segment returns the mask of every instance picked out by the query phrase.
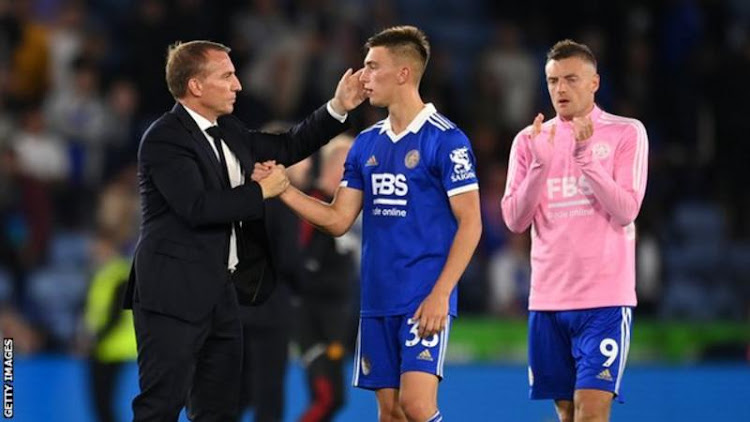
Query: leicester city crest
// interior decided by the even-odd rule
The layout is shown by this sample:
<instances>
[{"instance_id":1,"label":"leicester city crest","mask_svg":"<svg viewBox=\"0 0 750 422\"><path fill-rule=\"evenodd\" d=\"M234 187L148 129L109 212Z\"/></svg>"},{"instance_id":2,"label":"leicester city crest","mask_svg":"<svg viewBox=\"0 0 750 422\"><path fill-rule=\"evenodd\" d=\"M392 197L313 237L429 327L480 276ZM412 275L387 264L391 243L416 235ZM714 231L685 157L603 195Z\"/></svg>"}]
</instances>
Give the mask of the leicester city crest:
<instances>
[{"instance_id":1,"label":"leicester city crest","mask_svg":"<svg viewBox=\"0 0 750 422\"><path fill-rule=\"evenodd\" d=\"M366 357L363 356L361 359L361 366L362 374L366 376L370 374L371 370L371 364L370 360Z\"/></svg>"},{"instance_id":2,"label":"leicester city crest","mask_svg":"<svg viewBox=\"0 0 750 422\"><path fill-rule=\"evenodd\" d=\"M415 149L410 151L406 154L404 163L407 168L412 169L417 166L420 160L420 155L419 151Z\"/></svg>"}]
</instances>

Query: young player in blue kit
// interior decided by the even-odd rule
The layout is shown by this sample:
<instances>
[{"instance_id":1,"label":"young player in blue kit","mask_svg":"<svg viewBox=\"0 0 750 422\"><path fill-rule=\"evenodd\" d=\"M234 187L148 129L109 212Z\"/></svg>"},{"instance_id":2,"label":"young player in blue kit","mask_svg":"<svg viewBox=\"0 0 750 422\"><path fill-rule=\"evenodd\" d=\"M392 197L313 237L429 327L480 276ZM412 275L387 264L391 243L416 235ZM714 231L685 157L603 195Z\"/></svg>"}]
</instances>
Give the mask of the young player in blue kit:
<instances>
[{"instance_id":1,"label":"young player in blue kit","mask_svg":"<svg viewBox=\"0 0 750 422\"><path fill-rule=\"evenodd\" d=\"M400 26L387 29L370 38L366 45L368 51L360 77L371 105L388 108L388 117L360 133L347 157L343 179L332 204L320 202L291 187L280 198L299 215L321 229L336 236L345 233L363 209L363 230L361 315L352 383L357 387L374 390L377 398L380 421L442 421L437 405L438 384L442 376L451 318L456 316L456 285L472 256L481 235L480 206L474 156L468 139L455 125L436 111L433 104L424 104L417 89L429 58L429 45L423 32L412 26ZM267 171L269 164L259 165L257 175Z\"/></svg>"}]
</instances>

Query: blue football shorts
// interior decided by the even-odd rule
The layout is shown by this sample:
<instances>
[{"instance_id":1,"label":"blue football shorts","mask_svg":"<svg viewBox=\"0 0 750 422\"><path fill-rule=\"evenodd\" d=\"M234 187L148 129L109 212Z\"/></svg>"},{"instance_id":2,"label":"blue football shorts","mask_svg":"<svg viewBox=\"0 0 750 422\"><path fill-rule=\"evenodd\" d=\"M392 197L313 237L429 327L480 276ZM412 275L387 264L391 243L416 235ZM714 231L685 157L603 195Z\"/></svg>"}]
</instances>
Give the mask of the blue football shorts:
<instances>
[{"instance_id":1,"label":"blue football shorts","mask_svg":"<svg viewBox=\"0 0 750 422\"><path fill-rule=\"evenodd\" d=\"M360 320L354 359L352 386L373 390L384 388L399 388L401 374L410 371L426 372L435 375L442 381L451 320L449 315L444 331L424 339L419 337L417 324L411 320L411 315L405 315L378 317L361 317Z\"/></svg>"},{"instance_id":2,"label":"blue football shorts","mask_svg":"<svg viewBox=\"0 0 750 422\"><path fill-rule=\"evenodd\" d=\"M621 383L628 355L632 322L632 309L628 307L607 307L568 311L531 311L529 317L529 373L530 399L573 400L574 391L580 389L594 389L612 392L619 402L624 402L621 390Z\"/></svg>"}]
</instances>

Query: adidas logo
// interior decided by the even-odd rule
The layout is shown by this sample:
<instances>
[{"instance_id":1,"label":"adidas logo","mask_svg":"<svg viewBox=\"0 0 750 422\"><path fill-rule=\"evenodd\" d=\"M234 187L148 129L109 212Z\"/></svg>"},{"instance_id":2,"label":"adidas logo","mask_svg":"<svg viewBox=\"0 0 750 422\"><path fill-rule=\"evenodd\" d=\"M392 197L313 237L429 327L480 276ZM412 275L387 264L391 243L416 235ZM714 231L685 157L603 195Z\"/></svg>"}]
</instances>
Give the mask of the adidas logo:
<instances>
[{"instance_id":1,"label":"adidas logo","mask_svg":"<svg viewBox=\"0 0 750 422\"><path fill-rule=\"evenodd\" d=\"M607 381L613 381L612 375L608 369L605 369L599 373L596 378L599 379Z\"/></svg>"},{"instance_id":2,"label":"adidas logo","mask_svg":"<svg viewBox=\"0 0 750 422\"><path fill-rule=\"evenodd\" d=\"M418 361L419 360L433 361L431 354L428 349L424 349L422 352L421 351L417 357Z\"/></svg>"},{"instance_id":3,"label":"adidas logo","mask_svg":"<svg viewBox=\"0 0 750 422\"><path fill-rule=\"evenodd\" d=\"M365 166L367 167L372 166L377 166L378 164L378 162L374 155L372 155L366 162Z\"/></svg>"}]
</instances>

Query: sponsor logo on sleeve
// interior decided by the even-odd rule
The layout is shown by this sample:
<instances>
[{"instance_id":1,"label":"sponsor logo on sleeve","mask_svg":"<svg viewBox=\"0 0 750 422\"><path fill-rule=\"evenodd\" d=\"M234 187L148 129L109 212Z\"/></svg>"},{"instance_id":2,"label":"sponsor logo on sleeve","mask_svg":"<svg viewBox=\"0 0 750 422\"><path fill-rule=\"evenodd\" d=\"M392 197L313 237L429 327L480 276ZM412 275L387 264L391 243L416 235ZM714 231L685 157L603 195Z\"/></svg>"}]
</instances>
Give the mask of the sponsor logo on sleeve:
<instances>
[{"instance_id":1,"label":"sponsor logo on sleeve","mask_svg":"<svg viewBox=\"0 0 750 422\"><path fill-rule=\"evenodd\" d=\"M453 150L450 154L450 159L453 163L453 172L451 176L451 182L457 182L476 178L476 174L470 159L468 147L462 147Z\"/></svg>"}]
</instances>

